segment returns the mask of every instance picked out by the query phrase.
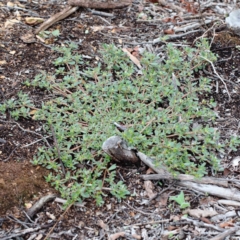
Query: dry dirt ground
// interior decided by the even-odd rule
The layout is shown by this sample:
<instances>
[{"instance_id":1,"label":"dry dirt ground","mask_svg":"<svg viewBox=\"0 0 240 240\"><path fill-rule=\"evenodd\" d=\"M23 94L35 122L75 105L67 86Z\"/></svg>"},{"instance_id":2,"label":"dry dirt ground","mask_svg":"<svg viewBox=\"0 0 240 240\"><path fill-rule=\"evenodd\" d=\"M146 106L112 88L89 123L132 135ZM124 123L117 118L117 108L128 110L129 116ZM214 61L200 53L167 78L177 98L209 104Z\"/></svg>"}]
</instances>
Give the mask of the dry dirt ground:
<instances>
[{"instance_id":1,"label":"dry dirt ground","mask_svg":"<svg viewBox=\"0 0 240 240\"><path fill-rule=\"evenodd\" d=\"M44 239L49 232L49 239L168 239L208 239L239 226L237 212L238 206L234 207L218 203L218 198L184 188L175 187L173 183L164 182L161 186L154 182L154 191L158 193L157 197L150 202L145 192L144 182L139 176L139 171L134 167L119 167L118 171L124 178L129 191L135 195L119 203L109 195L103 207L97 208L92 201L87 201L81 206L74 206L64 212L62 204L56 201L47 202L29 221L26 216L27 208L43 196L56 192L43 180L48 171L39 166L35 167L30 162L42 142L32 143L37 140L42 123L21 118L16 122L11 118L9 112L5 114L0 117L0 239ZM51 45L59 45L67 40L77 42L79 46L79 54L95 58L101 43L113 43L117 46L132 48L139 46L155 51L160 47L162 43L152 44L151 41L161 35L172 26L178 24L178 20L174 21L147 21L146 17L166 19L178 14L175 9L158 4L154 5L146 1L133 1L132 5L123 9L105 10L100 11L113 15L109 17L92 13L89 9L81 8L67 18L53 25L50 30L59 29L61 34L58 38L43 42L35 37L31 43L27 43L22 37L37 28L25 23L24 18L31 16L47 19L52 15L62 10L66 5L60 1L11 1L17 5L7 5L7 0L1 0L0 8L0 104L7 99L14 98L20 90L26 90L21 83L27 79L31 79L41 70L52 71L54 67L51 62L56 58L57 54L51 50ZM235 47L240 44L240 38L222 26L215 27L210 24L198 27L198 31L170 41L176 44L187 44L191 46L196 39L205 35L212 43L212 51L218 55L218 61L214 64L218 72L225 80L231 99L230 101L226 92L226 87L219 79L210 67L207 76L213 80L213 90L212 95L216 101L219 118L215 125L221 130L222 137L228 137L232 134L239 135L240 99L239 79L240 75L240 53ZM178 194L180 190L184 190L186 199L191 205L191 209L203 207L216 210L218 214L227 213L231 211L236 213L217 223L212 222L211 216L196 216L186 220L182 220L183 213L177 205L170 205L168 197ZM239 167L231 167L231 160L240 154L240 150L224 156L223 163L225 167L224 173L219 173L218 177L225 177L230 176L235 179L239 179ZM176 5L188 10L190 16L198 15L199 7L184 1L173 1ZM34 89L28 89L36 103L40 103L46 96ZM228 11L231 4L224 1L212 1ZM219 16L211 5L203 12ZM236 229L234 233L237 239L240 234ZM17 19L18 23L13 24L9 21ZM103 26L106 28L91 28ZM226 238L232 234L228 233Z\"/></svg>"}]
</instances>

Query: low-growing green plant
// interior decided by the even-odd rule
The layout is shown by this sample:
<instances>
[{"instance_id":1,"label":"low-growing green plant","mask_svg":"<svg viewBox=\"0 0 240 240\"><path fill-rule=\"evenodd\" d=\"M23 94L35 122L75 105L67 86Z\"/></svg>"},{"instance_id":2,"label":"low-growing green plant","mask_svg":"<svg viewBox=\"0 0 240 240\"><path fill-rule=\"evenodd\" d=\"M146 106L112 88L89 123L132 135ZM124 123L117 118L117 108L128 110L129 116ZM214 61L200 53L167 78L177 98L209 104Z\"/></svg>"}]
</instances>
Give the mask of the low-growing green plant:
<instances>
[{"instance_id":1,"label":"low-growing green plant","mask_svg":"<svg viewBox=\"0 0 240 240\"><path fill-rule=\"evenodd\" d=\"M49 39L55 40L59 37L60 33L60 32L57 28L56 30L50 31L43 31L38 34L40 37L46 40Z\"/></svg>"},{"instance_id":2,"label":"low-growing green plant","mask_svg":"<svg viewBox=\"0 0 240 240\"><path fill-rule=\"evenodd\" d=\"M175 196L171 196L170 199L171 200L172 200L178 203L181 209L184 209L190 207L190 204L189 203L185 201L185 199L183 191L181 191L179 195Z\"/></svg>"},{"instance_id":3,"label":"low-growing green plant","mask_svg":"<svg viewBox=\"0 0 240 240\"><path fill-rule=\"evenodd\" d=\"M115 165L111 165L109 157L104 154L101 149L102 143L109 137L113 135L120 135L131 145L149 156L154 157L156 165L165 164L174 175L180 172L200 177L206 173L206 166L210 166L215 170L219 170L219 162L216 156L217 151L223 151L224 144L219 144L219 133L212 126L212 121L216 118L213 109L215 105L214 101L207 96L211 89L211 81L197 74L198 70L204 68L208 63L204 59L214 62L217 58L210 50L207 40L203 39L195 48L186 47L179 49L168 43L166 47L166 59L162 60L152 53L145 52L141 59L142 70L138 71L135 66L123 51L112 45L103 45L101 54L102 60L95 63L96 67L92 67L75 52L78 46L70 42L64 47L54 48L63 55L53 61L57 71L53 74L42 72L32 80L27 80L24 84L46 90L53 96L50 100L43 102L40 110L36 111L34 118L45 122L45 130L50 133L53 125L56 136L61 160L66 170L64 177L56 147L41 147L33 160L33 164L40 164L53 171L46 178L61 194L69 203L91 197L95 199L97 205L103 204L105 194L104 189L108 189L118 200L130 194L122 182L116 183L116 176ZM10 99L0 107L1 112L9 110L14 118L27 115L32 104L25 94L20 93L18 101ZM114 127L113 122L119 122L129 127L122 134ZM233 149L240 142L237 138L227 143Z\"/></svg>"}]
</instances>

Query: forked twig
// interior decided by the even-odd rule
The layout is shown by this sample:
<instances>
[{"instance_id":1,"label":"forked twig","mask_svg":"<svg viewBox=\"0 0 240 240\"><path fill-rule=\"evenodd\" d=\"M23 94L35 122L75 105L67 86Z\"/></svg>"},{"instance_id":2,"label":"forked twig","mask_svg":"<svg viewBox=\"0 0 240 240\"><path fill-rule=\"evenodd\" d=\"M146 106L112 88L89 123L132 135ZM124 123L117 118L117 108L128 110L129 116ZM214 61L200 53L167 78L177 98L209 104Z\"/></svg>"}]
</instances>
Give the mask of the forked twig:
<instances>
[{"instance_id":1,"label":"forked twig","mask_svg":"<svg viewBox=\"0 0 240 240\"><path fill-rule=\"evenodd\" d=\"M222 78L217 72L213 63L211 62L213 61L211 61L206 58L202 56L200 57L202 58L211 64L212 68L214 72L217 76L222 82L224 85L228 95L229 99L230 101L231 99L231 97L226 84L224 80Z\"/></svg>"}]
</instances>

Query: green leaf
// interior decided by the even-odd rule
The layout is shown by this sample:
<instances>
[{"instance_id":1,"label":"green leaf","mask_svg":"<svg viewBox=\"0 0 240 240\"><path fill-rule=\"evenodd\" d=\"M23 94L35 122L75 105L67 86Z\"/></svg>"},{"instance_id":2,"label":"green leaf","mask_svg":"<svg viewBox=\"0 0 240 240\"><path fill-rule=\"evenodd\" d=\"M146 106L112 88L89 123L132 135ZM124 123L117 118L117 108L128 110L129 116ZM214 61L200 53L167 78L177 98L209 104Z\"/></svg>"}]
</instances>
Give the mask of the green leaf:
<instances>
[{"instance_id":1,"label":"green leaf","mask_svg":"<svg viewBox=\"0 0 240 240\"><path fill-rule=\"evenodd\" d=\"M170 199L171 200L175 201L179 204L181 209L184 209L191 206L190 205L187 201L186 203L185 200L183 191L181 191L179 195L175 196L171 196Z\"/></svg>"},{"instance_id":2,"label":"green leaf","mask_svg":"<svg viewBox=\"0 0 240 240\"><path fill-rule=\"evenodd\" d=\"M60 31L57 29L51 32L54 37L58 37L60 35Z\"/></svg>"}]
</instances>

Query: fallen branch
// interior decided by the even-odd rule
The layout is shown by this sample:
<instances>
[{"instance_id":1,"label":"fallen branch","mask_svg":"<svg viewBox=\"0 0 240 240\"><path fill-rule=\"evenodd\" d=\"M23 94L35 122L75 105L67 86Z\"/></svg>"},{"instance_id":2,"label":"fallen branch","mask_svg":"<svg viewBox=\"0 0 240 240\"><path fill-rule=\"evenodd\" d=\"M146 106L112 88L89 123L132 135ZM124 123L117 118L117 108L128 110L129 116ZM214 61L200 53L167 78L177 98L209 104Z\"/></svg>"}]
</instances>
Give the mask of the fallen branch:
<instances>
[{"instance_id":1,"label":"fallen branch","mask_svg":"<svg viewBox=\"0 0 240 240\"><path fill-rule=\"evenodd\" d=\"M212 185L202 184L195 183L188 181L180 181L176 183L177 185L182 186L199 191L205 193L216 196L218 196L218 197L230 200L240 201L240 191L236 190L238 189L230 188L225 188Z\"/></svg>"},{"instance_id":2,"label":"fallen branch","mask_svg":"<svg viewBox=\"0 0 240 240\"><path fill-rule=\"evenodd\" d=\"M88 0L68 0L68 4L71 6L78 6L87 8L104 9L110 9L121 8L129 6L132 2L132 0L124 1L115 2L111 1L105 2L96 1Z\"/></svg>"},{"instance_id":3,"label":"fallen branch","mask_svg":"<svg viewBox=\"0 0 240 240\"><path fill-rule=\"evenodd\" d=\"M67 17L76 11L79 7L75 7L69 6L67 7L60 12L56 14L51 17L46 21L42 24L41 25L35 32L35 34L39 34L38 33L47 29L55 23Z\"/></svg>"},{"instance_id":4,"label":"fallen branch","mask_svg":"<svg viewBox=\"0 0 240 240\"><path fill-rule=\"evenodd\" d=\"M229 218L233 218L237 216L237 212L235 210L233 211L229 211L225 213L216 215L212 217L211 217L210 221L216 223L217 223L225 219Z\"/></svg>"},{"instance_id":5,"label":"fallen branch","mask_svg":"<svg viewBox=\"0 0 240 240\"><path fill-rule=\"evenodd\" d=\"M54 24L59 21L66 18L67 17L73 13L78 10L79 7L93 8L100 9L110 9L121 8L129 6L132 2L132 0L125 1L119 2L102 2L87 0L69 0L68 2L69 6L68 6L60 12L56 14L51 17L40 26L35 32L35 34L39 34L38 33L47 29Z\"/></svg>"},{"instance_id":6,"label":"fallen branch","mask_svg":"<svg viewBox=\"0 0 240 240\"><path fill-rule=\"evenodd\" d=\"M140 160L143 162L157 173L158 173L158 179L165 179L178 180L174 183L177 185L182 186L202 192L205 194L208 194L220 197L224 199L239 201L240 203L240 191L233 188L229 188L228 184L228 180L213 178L205 177L207 178L197 179L193 176L184 174L181 174L177 177L173 177L171 173L169 173L166 167L162 163L160 166L156 164L154 160L147 156L143 153L139 152L135 149L130 148L125 141L118 136L112 136L103 143L102 149L111 157L118 162L129 162L136 163ZM149 177L144 176L144 180L151 178L150 174ZM210 183L216 185L210 185L205 183ZM215 186L217 185L225 186L223 187Z\"/></svg>"},{"instance_id":7,"label":"fallen branch","mask_svg":"<svg viewBox=\"0 0 240 240\"><path fill-rule=\"evenodd\" d=\"M172 180L189 181L197 183L208 184L213 184L224 187L229 187L229 183L227 179L222 179L211 177L202 177L201 179L197 179L193 176L185 174L180 174L175 177L169 176L170 175L158 174L148 174L144 175L141 175L141 176L145 181L148 180L159 180L161 179Z\"/></svg>"},{"instance_id":8,"label":"fallen branch","mask_svg":"<svg viewBox=\"0 0 240 240\"><path fill-rule=\"evenodd\" d=\"M40 199L27 211L27 215L31 218L44 206L47 202L51 201L56 198L56 195L52 194L48 194L50 195L45 196Z\"/></svg>"},{"instance_id":9,"label":"fallen branch","mask_svg":"<svg viewBox=\"0 0 240 240\"><path fill-rule=\"evenodd\" d=\"M177 4L170 3L164 0L158 0L158 3L163 6L166 7L171 8L173 10L180 12L185 12L186 10L176 5Z\"/></svg>"},{"instance_id":10,"label":"fallen branch","mask_svg":"<svg viewBox=\"0 0 240 240\"><path fill-rule=\"evenodd\" d=\"M222 233L221 233L218 235L210 239L211 240L220 240L227 239L225 238L231 235L239 230L240 230L240 229L239 225L238 227L234 227L227 230Z\"/></svg>"},{"instance_id":11,"label":"fallen branch","mask_svg":"<svg viewBox=\"0 0 240 240\"><path fill-rule=\"evenodd\" d=\"M45 225L34 228L29 228L18 232L13 234L11 234L8 236L6 236L0 235L0 239L2 240L6 240L15 238L28 234L28 233L32 233L37 231L41 229L45 229L50 227L54 224L52 223Z\"/></svg>"}]
</instances>

